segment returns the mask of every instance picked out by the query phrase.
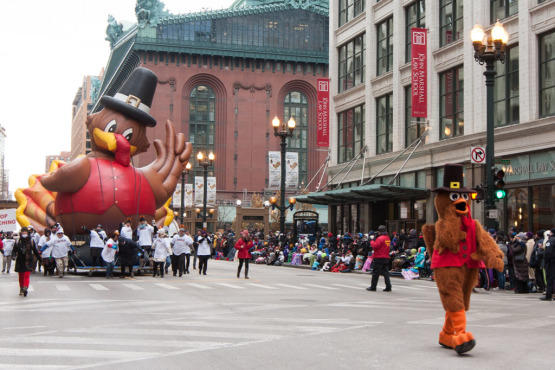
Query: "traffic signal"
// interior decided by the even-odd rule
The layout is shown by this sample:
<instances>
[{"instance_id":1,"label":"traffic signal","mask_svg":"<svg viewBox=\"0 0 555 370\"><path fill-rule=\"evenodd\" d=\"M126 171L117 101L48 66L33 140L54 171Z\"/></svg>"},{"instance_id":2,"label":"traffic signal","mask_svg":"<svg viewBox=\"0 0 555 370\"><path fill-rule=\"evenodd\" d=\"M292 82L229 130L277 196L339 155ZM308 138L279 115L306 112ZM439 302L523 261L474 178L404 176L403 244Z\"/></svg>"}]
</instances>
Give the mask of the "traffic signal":
<instances>
[{"instance_id":1,"label":"traffic signal","mask_svg":"<svg viewBox=\"0 0 555 370\"><path fill-rule=\"evenodd\" d=\"M476 201L478 203L483 200L485 199L485 193L484 188L480 185L477 186L477 187L472 190L474 190L470 195L472 200Z\"/></svg>"},{"instance_id":2,"label":"traffic signal","mask_svg":"<svg viewBox=\"0 0 555 370\"><path fill-rule=\"evenodd\" d=\"M494 191L495 199L500 200L500 199L504 199L506 195L506 193L504 189L505 184L504 180L505 172L501 169L494 168L493 170L494 186Z\"/></svg>"}]
</instances>

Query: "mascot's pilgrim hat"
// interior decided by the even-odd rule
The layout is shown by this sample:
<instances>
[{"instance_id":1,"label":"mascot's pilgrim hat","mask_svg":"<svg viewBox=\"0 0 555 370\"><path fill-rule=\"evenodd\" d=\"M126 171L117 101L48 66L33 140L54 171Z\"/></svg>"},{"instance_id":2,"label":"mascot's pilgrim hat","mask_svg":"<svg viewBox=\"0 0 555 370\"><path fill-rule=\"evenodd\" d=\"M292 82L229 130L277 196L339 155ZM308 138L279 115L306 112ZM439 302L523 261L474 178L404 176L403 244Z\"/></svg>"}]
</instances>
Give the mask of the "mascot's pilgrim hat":
<instances>
[{"instance_id":1,"label":"mascot's pilgrim hat","mask_svg":"<svg viewBox=\"0 0 555 370\"><path fill-rule=\"evenodd\" d=\"M446 164L444 167L443 186L434 189L431 191L438 192L443 191L447 192L466 193L471 193L474 191L470 189L463 186L463 166L459 164Z\"/></svg>"},{"instance_id":2,"label":"mascot's pilgrim hat","mask_svg":"<svg viewBox=\"0 0 555 370\"><path fill-rule=\"evenodd\" d=\"M101 103L105 106L119 112L136 121L147 126L154 127L157 121L149 114L158 79L156 75L148 69L140 67L134 70L117 93L113 97L109 96L102 96Z\"/></svg>"}]
</instances>

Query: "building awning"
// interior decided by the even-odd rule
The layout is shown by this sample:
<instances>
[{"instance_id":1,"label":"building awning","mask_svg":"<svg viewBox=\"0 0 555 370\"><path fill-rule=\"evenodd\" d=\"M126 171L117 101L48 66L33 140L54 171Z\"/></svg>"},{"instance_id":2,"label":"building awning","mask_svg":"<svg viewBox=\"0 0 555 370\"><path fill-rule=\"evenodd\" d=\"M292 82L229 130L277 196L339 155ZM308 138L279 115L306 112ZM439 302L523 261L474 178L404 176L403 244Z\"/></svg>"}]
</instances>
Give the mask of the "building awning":
<instances>
[{"instance_id":1,"label":"building awning","mask_svg":"<svg viewBox=\"0 0 555 370\"><path fill-rule=\"evenodd\" d=\"M297 202L304 203L328 205L334 205L350 203L365 202L372 202L396 200L406 200L424 198L428 195L429 191L428 189L378 184L372 184L348 188L344 188L327 191L315 192L295 197Z\"/></svg>"}]
</instances>

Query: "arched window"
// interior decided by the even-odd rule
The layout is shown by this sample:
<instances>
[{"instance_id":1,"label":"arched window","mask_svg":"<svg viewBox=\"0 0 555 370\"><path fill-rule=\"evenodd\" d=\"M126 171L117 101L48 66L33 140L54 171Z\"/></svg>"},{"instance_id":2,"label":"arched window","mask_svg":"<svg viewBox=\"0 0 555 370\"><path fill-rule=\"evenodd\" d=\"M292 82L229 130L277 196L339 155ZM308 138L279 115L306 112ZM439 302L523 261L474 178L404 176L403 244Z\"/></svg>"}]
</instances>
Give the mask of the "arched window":
<instances>
[{"instance_id":1,"label":"arched window","mask_svg":"<svg viewBox=\"0 0 555 370\"><path fill-rule=\"evenodd\" d=\"M209 87L205 85L198 85L192 91L190 95L189 138L194 147L195 155L199 151L203 151L207 153L214 150L215 136L215 95L213 90ZM189 176L190 182L194 181L194 176L202 176L202 168L194 162L193 176Z\"/></svg>"},{"instance_id":2,"label":"arched window","mask_svg":"<svg viewBox=\"0 0 555 370\"><path fill-rule=\"evenodd\" d=\"M299 152L299 186L307 183L307 163L308 127L308 101L306 95L298 91L292 91L285 96L284 103L284 112L283 119L287 122L291 116L296 120L296 127L291 138L288 139L287 151L295 152Z\"/></svg>"}]
</instances>

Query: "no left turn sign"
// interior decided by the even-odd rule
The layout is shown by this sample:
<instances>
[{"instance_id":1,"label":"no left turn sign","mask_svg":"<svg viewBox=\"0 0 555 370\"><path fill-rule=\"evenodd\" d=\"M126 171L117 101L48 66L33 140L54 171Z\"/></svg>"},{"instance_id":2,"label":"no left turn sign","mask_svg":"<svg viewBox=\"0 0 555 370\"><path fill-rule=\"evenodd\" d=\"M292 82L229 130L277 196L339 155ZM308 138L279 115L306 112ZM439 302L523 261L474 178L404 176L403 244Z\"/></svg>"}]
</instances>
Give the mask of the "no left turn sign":
<instances>
[{"instance_id":1,"label":"no left turn sign","mask_svg":"<svg viewBox=\"0 0 555 370\"><path fill-rule=\"evenodd\" d=\"M480 146L473 146L472 148L471 146L470 157L471 163L476 164L484 164L486 160L486 151L484 147Z\"/></svg>"}]
</instances>

